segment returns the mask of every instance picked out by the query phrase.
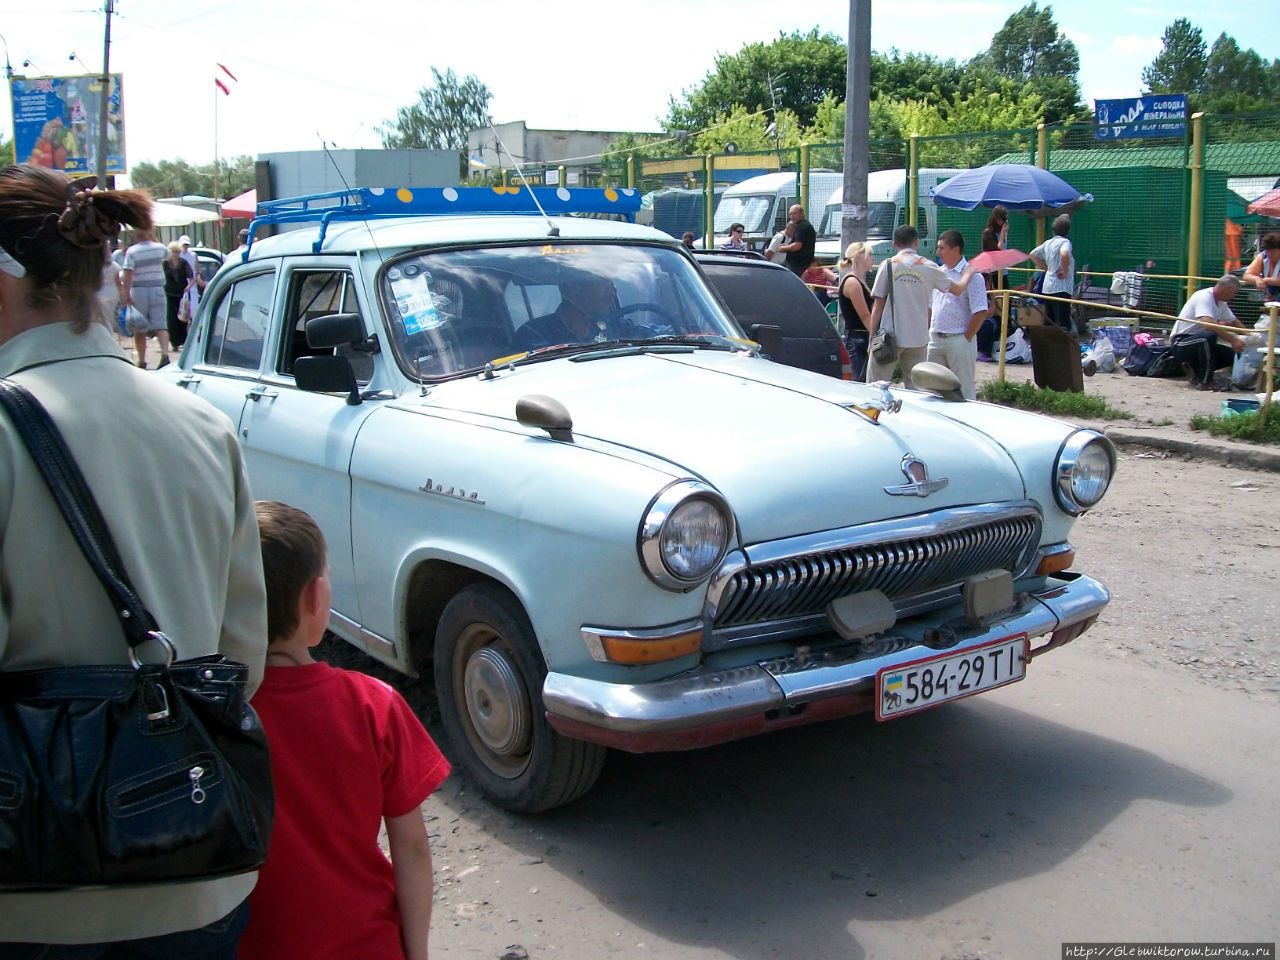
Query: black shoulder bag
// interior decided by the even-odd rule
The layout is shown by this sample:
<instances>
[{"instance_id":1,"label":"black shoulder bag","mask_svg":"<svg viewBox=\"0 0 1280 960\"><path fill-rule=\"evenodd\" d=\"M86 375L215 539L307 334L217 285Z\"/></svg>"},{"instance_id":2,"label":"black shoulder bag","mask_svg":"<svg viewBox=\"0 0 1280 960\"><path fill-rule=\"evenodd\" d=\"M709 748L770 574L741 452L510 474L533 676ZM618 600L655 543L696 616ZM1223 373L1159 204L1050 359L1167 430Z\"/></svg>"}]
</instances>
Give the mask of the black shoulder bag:
<instances>
[{"instance_id":1,"label":"black shoulder bag","mask_svg":"<svg viewBox=\"0 0 1280 960\"><path fill-rule=\"evenodd\" d=\"M0 397L94 572L112 599L128 644L132 666L75 666L0 673L0 890L30 891L91 885L136 884L203 879L252 871L264 862L274 806L268 747L260 721L243 694L248 668L219 654L174 662L174 649L134 590L101 512L55 424L33 395L13 381L0 379ZM165 663L139 663L137 648L151 640L164 649Z\"/></svg>"}]
</instances>

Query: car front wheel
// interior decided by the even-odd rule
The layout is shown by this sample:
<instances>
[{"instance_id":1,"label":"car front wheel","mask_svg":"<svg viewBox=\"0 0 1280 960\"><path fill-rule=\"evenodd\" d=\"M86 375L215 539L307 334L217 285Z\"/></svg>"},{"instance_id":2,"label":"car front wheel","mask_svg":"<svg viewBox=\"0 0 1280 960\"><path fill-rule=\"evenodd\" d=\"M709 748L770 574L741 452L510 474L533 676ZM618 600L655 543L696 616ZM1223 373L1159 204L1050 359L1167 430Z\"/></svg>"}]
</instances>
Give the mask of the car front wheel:
<instances>
[{"instance_id":1,"label":"car front wheel","mask_svg":"<svg viewBox=\"0 0 1280 960\"><path fill-rule=\"evenodd\" d=\"M562 805L584 794L598 779L606 752L604 747L560 736L546 721L540 692L546 671L531 624L516 598L500 585L482 582L460 591L446 606L438 624L435 641L435 683L444 726L456 760L485 795L504 808L519 812L536 812Z\"/></svg>"}]
</instances>

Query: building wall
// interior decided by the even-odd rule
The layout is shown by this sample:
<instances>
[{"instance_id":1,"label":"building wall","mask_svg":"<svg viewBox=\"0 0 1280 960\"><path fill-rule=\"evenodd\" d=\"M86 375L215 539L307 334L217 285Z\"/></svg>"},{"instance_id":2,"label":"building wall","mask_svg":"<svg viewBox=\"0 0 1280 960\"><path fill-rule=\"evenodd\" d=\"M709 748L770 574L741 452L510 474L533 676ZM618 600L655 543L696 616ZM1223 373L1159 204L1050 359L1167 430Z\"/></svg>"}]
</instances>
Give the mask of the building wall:
<instances>
[{"instance_id":1,"label":"building wall","mask_svg":"<svg viewBox=\"0 0 1280 960\"><path fill-rule=\"evenodd\" d=\"M458 154L452 150L392 150L295 151L260 155L259 160L269 164L268 193L264 196L262 182L258 184L258 200L299 196L358 187L417 187L458 185Z\"/></svg>"},{"instance_id":2,"label":"building wall","mask_svg":"<svg viewBox=\"0 0 1280 960\"><path fill-rule=\"evenodd\" d=\"M480 160L489 168L510 168L512 164L507 152L518 164L558 164L565 161L574 166L598 166L599 157L614 141L629 134L621 131L593 131L530 129L522 120L471 131L468 136L468 153L470 157ZM498 138L505 147L505 152L498 148ZM473 172L483 169L473 165Z\"/></svg>"}]
</instances>

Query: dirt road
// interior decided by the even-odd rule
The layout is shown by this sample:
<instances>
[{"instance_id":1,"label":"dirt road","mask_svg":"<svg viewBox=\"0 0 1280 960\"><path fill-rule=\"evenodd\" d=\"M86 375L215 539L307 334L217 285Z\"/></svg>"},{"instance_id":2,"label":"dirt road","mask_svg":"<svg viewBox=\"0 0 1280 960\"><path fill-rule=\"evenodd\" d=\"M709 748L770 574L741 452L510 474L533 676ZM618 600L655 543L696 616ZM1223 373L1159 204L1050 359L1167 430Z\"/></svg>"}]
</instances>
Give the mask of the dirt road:
<instances>
[{"instance_id":1,"label":"dirt road","mask_svg":"<svg viewBox=\"0 0 1280 960\"><path fill-rule=\"evenodd\" d=\"M1280 537L1275 520L1280 475L1123 453L1118 480L1106 502L1075 528L1079 565L1111 586L1114 601L1091 633L1031 664L1026 682L884 725L862 718L786 732L692 753L643 756L612 754L598 788L569 807L535 818L493 809L455 775L428 804L437 882L432 955L449 958L560 960L610 958L847 960L921 958L976 960L1057 958L1063 941L1275 941L1280 927L1273 872L1280 856L1276 769L1280 750Z\"/></svg>"}]
</instances>

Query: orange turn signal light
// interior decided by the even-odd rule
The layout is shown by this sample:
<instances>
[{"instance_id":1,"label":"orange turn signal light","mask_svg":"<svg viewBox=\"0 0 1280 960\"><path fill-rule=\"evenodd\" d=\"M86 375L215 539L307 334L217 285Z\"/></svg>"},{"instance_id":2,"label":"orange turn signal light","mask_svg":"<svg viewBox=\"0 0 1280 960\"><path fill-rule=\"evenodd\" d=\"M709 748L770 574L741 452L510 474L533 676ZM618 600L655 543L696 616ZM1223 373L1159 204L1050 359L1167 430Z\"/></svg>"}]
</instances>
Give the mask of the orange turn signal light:
<instances>
[{"instance_id":1,"label":"orange turn signal light","mask_svg":"<svg viewBox=\"0 0 1280 960\"><path fill-rule=\"evenodd\" d=\"M1074 562L1075 556L1075 550L1066 550L1049 554L1042 557L1036 571L1037 575L1047 575L1069 569Z\"/></svg>"},{"instance_id":2,"label":"orange turn signal light","mask_svg":"<svg viewBox=\"0 0 1280 960\"><path fill-rule=\"evenodd\" d=\"M674 659L698 652L701 646L702 630L700 626L698 629L656 638L639 638L602 634L598 637L609 661L627 664L644 664Z\"/></svg>"}]
</instances>

